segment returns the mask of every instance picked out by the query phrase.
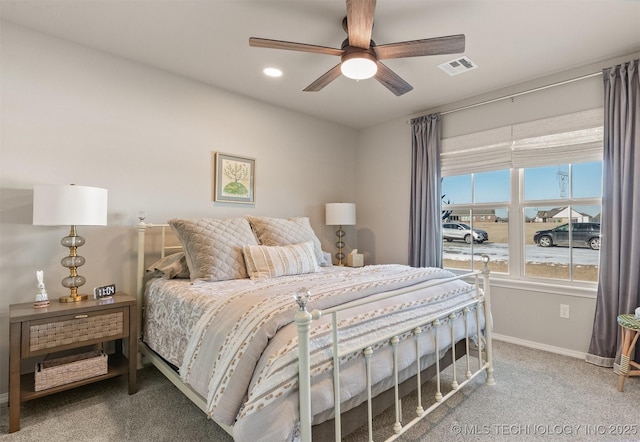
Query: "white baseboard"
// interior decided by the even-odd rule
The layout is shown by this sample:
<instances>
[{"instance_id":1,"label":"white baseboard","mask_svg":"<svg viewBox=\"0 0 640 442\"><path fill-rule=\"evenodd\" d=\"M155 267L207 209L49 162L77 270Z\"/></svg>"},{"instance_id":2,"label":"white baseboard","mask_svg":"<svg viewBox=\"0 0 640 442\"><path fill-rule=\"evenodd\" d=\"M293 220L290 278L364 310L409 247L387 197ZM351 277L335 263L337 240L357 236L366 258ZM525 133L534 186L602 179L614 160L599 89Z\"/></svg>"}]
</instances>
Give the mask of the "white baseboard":
<instances>
[{"instance_id":1,"label":"white baseboard","mask_svg":"<svg viewBox=\"0 0 640 442\"><path fill-rule=\"evenodd\" d=\"M568 349L535 342L512 337L510 336L493 333L492 335L493 339L536 349L567 356L583 360L586 358L586 353Z\"/></svg>"},{"instance_id":2,"label":"white baseboard","mask_svg":"<svg viewBox=\"0 0 640 442\"><path fill-rule=\"evenodd\" d=\"M3 404L8 403L8 393L4 393L0 394L0 404Z\"/></svg>"}]
</instances>

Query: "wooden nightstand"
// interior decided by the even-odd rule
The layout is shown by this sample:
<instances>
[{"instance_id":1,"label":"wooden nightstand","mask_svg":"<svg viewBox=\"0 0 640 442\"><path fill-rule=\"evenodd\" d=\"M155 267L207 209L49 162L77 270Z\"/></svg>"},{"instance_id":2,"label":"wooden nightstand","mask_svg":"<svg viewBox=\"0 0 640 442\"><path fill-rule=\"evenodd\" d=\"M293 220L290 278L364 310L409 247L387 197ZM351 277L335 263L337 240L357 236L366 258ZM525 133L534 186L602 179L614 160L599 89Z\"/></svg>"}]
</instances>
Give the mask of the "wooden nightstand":
<instances>
[{"instance_id":1,"label":"wooden nightstand","mask_svg":"<svg viewBox=\"0 0 640 442\"><path fill-rule=\"evenodd\" d=\"M128 392L133 395L137 389L136 377L137 363L137 315L136 298L120 292L110 299L100 300L90 300L73 303L62 303L52 300L49 308L33 309L33 303L14 304L10 306L10 326L9 433L20 430L20 403L120 375L128 374ZM90 346L96 346L114 340L116 351L108 356L108 373L35 392L34 373L21 374L21 363L24 359L49 355L53 357L59 352L73 353L73 349ZM107 329L104 327L105 321L113 325ZM124 345L125 338L128 345Z\"/></svg>"}]
</instances>

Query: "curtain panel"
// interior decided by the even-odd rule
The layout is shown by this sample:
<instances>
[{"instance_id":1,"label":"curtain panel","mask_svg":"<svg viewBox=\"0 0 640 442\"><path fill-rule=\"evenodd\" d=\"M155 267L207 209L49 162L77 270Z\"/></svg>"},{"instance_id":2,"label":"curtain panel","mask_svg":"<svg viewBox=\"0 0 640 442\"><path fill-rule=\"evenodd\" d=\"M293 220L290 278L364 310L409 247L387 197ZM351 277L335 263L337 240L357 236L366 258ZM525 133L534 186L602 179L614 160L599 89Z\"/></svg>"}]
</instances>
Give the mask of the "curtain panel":
<instances>
[{"instance_id":1,"label":"curtain panel","mask_svg":"<svg viewBox=\"0 0 640 442\"><path fill-rule=\"evenodd\" d=\"M411 120L412 138L412 155L411 178L409 245L409 265L415 267L442 267L442 254L443 246L442 241L440 156L441 146L441 114L437 113L416 118Z\"/></svg>"},{"instance_id":2,"label":"curtain panel","mask_svg":"<svg viewBox=\"0 0 640 442\"><path fill-rule=\"evenodd\" d=\"M601 223L602 243L600 254L599 280L593 329L587 361L598 365L617 368L620 355L620 342L621 336L617 321L618 314L631 313L640 305L640 111L640 82L638 70L639 59L634 61L603 70L604 90L604 139L603 162L603 190ZM640 350L636 349L636 361L640 360Z\"/></svg>"}]
</instances>

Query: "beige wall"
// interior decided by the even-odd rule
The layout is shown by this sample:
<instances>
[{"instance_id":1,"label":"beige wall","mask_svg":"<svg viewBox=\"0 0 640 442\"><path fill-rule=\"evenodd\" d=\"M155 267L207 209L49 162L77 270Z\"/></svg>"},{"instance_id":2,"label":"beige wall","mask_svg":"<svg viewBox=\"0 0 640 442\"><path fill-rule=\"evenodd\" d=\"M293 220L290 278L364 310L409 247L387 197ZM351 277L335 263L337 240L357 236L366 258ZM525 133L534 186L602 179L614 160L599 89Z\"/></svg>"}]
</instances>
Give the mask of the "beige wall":
<instances>
[{"instance_id":1,"label":"beige wall","mask_svg":"<svg viewBox=\"0 0 640 442\"><path fill-rule=\"evenodd\" d=\"M148 222L162 223L171 217L230 217L250 214L283 217L308 215L326 250L334 251L334 227L324 226L324 203L354 200L357 131L262 103L118 58L45 36L2 22L1 74L0 220L0 394L7 392L8 368L8 306L13 303L34 301L36 292L36 270L43 269L49 297L56 299L64 291L59 281L67 275L59 260L69 251L59 244L69 228L32 226L33 184L78 184L108 188L109 194L108 227L79 227L88 244L78 250L87 261L79 273L87 278L86 289L110 283L133 293L135 285L135 245L134 228L139 210L146 210ZM215 204L211 200L211 176L210 155L213 150L256 158L256 206ZM346 228L348 248L355 246L355 227Z\"/></svg>"},{"instance_id":2,"label":"beige wall","mask_svg":"<svg viewBox=\"0 0 640 442\"><path fill-rule=\"evenodd\" d=\"M396 120L391 122L378 125L362 131L359 136L357 161L358 248L365 256L365 264L408 263L408 217L410 190L411 135L409 126L402 120Z\"/></svg>"}]
</instances>

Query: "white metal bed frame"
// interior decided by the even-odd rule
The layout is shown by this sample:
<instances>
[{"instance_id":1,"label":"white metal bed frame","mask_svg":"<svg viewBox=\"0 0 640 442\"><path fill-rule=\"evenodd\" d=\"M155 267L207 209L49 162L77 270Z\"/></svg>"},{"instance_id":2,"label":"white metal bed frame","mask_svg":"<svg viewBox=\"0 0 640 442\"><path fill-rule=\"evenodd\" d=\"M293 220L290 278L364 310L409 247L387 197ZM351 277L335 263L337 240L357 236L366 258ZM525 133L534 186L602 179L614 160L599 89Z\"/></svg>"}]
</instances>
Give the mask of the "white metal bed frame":
<instances>
[{"instance_id":1,"label":"white metal bed frame","mask_svg":"<svg viewBox=\"0 0 640 442\"><path fill-rule=\"evenodd\" d=\"M390 331L387 336L364 344L360 350L365 357L367 374L367 420L369 441L373 441L373 423L370 362L374 347L378 344L388 342L392 347L394 359L394 393L395 421L393 425L393 434L387 441L394 440L432 412L478 375L486 371L486 385L494 385L492 353L489 257L483 256L483 270L436 282L425 282L423 286L435 286L452 280L473 277L478 297L437 316L424 318L420 325ZM354 348L346 350L340 348L338 324L338 314L346 309L401 295L411 289L399 289L374 297L323 310L308 312L306 306L310 299L308 292L294 294L299 309L295 314L299 340L299 383L300 433L302 442L312 441L311 394L309 348L309 332L313 322L326 315L332 315L334 397L340 397L339 375L340 371L339 359L348 352L353 354ZM145 233L148 228L161 228L161 257L165 256L166 252L174 252L182 247L166 245L166 230L169 224L146 224L142 221L138 224L137 293L140 314L139 329L140 336L139 349L144 358L155 366L181 391L205 413L207 408L205 399L189 386L183 383L175 369L146 345L142 339L142 328L144 311ZM432 329L435 348L439 348L437 331L446 318L450 319L452 376L451 390L442 396L440 359L436 356L436 391L434 402L425 409L423 405L421 371L427 367L421 367L418 337L425 330ZM402 422L396 349L399 342L398 336L408 332L412 333L415 341L417 372L415 377L417 396L416 416L403 426ZM463 382L458 383L453 321L458 316L464 316L465 328L466 370ZM468 322L472 309L475 308L476 323L480 324L480 309L483 309L485 318L484 343L478 338L477 368L471 372L470 340ZM340 402L336 401L334 411L335 441L341 440L341 415ZM233 427L217 423L228 433L233 436Z\"/></svg>"}]
</instances>

